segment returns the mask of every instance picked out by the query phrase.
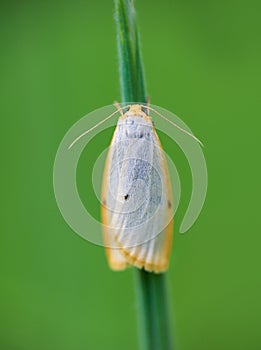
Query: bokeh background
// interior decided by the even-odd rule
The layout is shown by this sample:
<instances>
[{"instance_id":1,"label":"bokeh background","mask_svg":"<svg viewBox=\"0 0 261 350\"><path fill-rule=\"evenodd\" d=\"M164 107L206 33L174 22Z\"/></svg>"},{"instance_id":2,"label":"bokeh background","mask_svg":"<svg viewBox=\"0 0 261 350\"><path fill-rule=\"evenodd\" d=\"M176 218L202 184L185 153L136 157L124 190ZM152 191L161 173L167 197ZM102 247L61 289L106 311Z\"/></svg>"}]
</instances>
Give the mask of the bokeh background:
<instances>
[{"instance_id":1,"label":"bokeh background","mask_svg":"<svg viewBox=\"0 0 261 350\"><path fill-rule=\"evenodd\" d=\"M87 113L120 98L119 89L113 1L6 0L1 2L0 20L1 52L0 58L1 112L1 225L0 248L0 349L7 350L138 349L135 295L132 269L117 274L109 270L103 249L81 239L65 223L56 205L52 184L52 171L55 156L59 143L70 126ZM204 143L209 175L209 189L204 208L197 222L184 236L176 231L170 267L167 275L176 346L177 350L261 350L260 251L260 62L261 57L259 24L261 6L259 1L227 0L214 1L170 0L154 1L136 0L140 28L147 85L153 103L171 110L184 120ZM91 187L91 170L86 168L84 159L93 162L110 141L114 129L110 129L95 139L83 155L79 165L78 184L82 198L93 215L99 217L99 204ZM190 197L191 177L187 161L178 147L161 134L163 146L172 157L181 175L182 185L182 202L176 217L176 229L180 225Z\"/></svg>"}]
</instances>

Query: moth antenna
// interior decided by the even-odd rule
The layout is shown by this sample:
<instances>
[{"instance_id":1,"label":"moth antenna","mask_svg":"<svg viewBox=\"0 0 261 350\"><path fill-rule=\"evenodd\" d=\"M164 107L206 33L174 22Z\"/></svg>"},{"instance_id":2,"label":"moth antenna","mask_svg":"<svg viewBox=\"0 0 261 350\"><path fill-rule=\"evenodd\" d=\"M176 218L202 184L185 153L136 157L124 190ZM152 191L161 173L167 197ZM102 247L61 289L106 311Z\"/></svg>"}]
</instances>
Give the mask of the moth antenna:
<instances>
[{"instance_id":1,"label":"moth antenna","mask_svg":"<svg viewBox=\"0 0 261 350\"><path fill-rule=\"evenodd\" d=\"M151 100L151 96L147 96L146 101L146 106L149 107L150 105ZM147 107L147 115L149 115L149 112Z\"/></svg>"},{"instance_id":2,"label":"moth antenna","mask_svg":"<svg viewBox=\"0 0 261 350\"><path fill-rule=\"evenodd\" d=\"M121 107L117 109L117 110L101 121L99 122L95 125L89 129L84 132L80 135L72 142L68 148L68 150L72 148L73 145L77 142L84 136L93 130L97 127L99 126L112 117L119 112L121 112L124 108L128 108L130 106L124 106L126 107Z\"/></svg>"},{"instance_id":3,"label":"moth antenna","mask_svg":"<svg viewBox=\"0 0 261 350\"><path fill-rule=\"evenodd\" d=\"M122 116L123 116L122 107L121 109L120 105L118 101L114 101L114 105L117 109L118 110L120 111L121 115Z\"/></svg>"},{"instance_id":4,"label":"moth antenna","mask_svg":"<svg viewBox=\"0 0 261 350\"><path fill-rule=\"evenodd\" d=\"M156 110L148 105L144 106L141 106L148 109L154 112L160 116L160 117L168 122L184 133L188 135L198 142L202 147L204 147L203 143L195 136L193 134L186 130L181 127L164 116Z\"/></svg>"}]
</instances>

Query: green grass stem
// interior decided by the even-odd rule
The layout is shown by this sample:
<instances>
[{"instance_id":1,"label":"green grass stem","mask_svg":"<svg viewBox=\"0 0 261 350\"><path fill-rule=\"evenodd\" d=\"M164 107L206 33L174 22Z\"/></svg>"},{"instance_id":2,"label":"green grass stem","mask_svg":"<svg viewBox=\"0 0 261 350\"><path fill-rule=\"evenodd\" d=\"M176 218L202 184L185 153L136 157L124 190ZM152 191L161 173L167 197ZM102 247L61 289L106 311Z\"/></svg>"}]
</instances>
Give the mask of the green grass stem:
<instances>
[{"instance_id":1,"label":"green grass stem","mask_svg":"<svg viewBox=\"0 0 261 350\"><path fill-rule=\"evenodd\" d=\"M169 316L169 308L167 300L166 281L165 274L156 274L147 272L144 270L135 269L135 279L137 299L138 326L141 350L173 350ZM121 96L122 102L136 102L145 103L147 98L140 47L139 36L134 7L134 1L130 0L115 0L115 7L119 64L120 76Z\"/></svg>"}]
</instances>

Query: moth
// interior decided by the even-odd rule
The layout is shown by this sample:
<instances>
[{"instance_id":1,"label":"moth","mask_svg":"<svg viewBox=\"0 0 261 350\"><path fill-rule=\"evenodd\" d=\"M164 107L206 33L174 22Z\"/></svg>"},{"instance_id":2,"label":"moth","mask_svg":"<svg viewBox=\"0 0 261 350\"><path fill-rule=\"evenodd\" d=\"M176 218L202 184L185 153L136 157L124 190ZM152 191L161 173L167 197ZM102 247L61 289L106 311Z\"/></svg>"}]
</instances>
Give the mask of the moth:
<instances>
[{"instance_id":1,"label":"moth","mask_svg":"<svg viewBox=\"0 0 261 350\"><path fill-rule=\"evenodd\" d=\"M174 210L170 178L166 159L149 112L153 111L174 126L201 143L194 135L183 129L165 117L152 107L138 104L132 104L124 107L120 107L113 113L75 139L69 148L83 136L117 113L121 112L108 152L103 177L101 207L101 213L103 237L107 257L110 268L114 270L123 270L129 266L134 266L150 272L159 273L166 271L168 267L172 243Z\"/></svg>"},{"instance_id":2,"label":"moth","mask_svg":"<svg viewBox=\"0 0 261 350\"><path fill-rule=\"evenodd\" d=\"M102 194L102 207L101 214L103 226L103 234L109 266L114 270L122 270L131 265L158 273L167 270L171 247L173 224L173 204L171 187L167 163L158 137L151 119L142 109L141 105L131 105L126 113L119 118L110 146L107 157L103 179Z\"/></svg>"}]
</instances>

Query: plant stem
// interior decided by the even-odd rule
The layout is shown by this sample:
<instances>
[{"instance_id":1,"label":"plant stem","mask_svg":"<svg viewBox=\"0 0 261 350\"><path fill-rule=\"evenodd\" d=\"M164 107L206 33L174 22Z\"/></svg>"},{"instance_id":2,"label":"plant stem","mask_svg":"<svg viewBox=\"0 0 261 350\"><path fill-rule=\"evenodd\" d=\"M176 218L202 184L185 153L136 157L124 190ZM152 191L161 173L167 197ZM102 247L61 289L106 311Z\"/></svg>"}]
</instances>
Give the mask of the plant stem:
<instances>
[{"instance_id":1,"label":"plant stem","mask_svg":"<svg viewBox=\"0 0 261 350\"><path fill-rule=\"evenodd\" d=\"M156 274L147 272L144 270L140 270L136 269L135 272L136 281L139 324L140 342L142 350L169 350L173 349L169 318L165 274Z\"/></svg>"},{"instance_id":2,"label":"plant stem","mask_svg":"<svg viewBox=\"0 0 261 350\"><path fill-rule=\"evenodd\" d=\"M139 328L140 346L140 350L169 350L173 349L169 321L168 309L165 274L158 274L150 273L143 270L135 269L135 278L137 294L138 330ZM119 61L120 74L121 94L122 102L135 102L146 103L146 92L139 40L139 35L136 20L133 0L115 0L116 17L117 37Z\"/></svg>"},{"instance_id":3,"label":"plant stem","mask_svg":"<svg viewBox=\"0 0 261 350\"><path fill-rule=\"evenodd\" d=\"M119 62L120 76L121 92L122 102L138 102L145 103L147 95L146 94L141 55L139 47L139 37L135 17L134 5L132 0L115 0L117 35Z\"/></svg>"}]
</instances>

